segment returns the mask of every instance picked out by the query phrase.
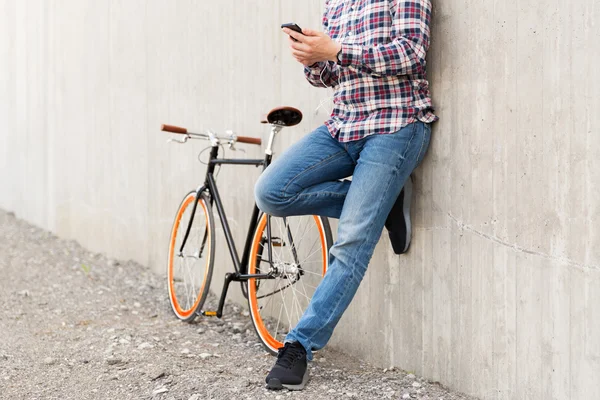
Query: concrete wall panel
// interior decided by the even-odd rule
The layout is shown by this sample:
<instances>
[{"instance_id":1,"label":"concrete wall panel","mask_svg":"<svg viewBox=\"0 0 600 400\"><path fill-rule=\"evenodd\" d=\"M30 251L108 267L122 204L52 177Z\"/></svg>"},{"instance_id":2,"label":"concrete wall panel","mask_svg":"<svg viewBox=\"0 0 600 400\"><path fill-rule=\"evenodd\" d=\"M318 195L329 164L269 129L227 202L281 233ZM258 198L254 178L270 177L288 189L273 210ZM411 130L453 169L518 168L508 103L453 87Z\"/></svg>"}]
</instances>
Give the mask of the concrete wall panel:
<instances>
[{"instance_id":1,"label":"concrete wall panel","mask_svg":"<svg viewBox=\"0 0 600 400\"><path fill-rule=\"evenodd\" d=\"M446 1L435 2L429 70L434 98L441 121L435 126L431 148L415 175L414 238L408 255L395 256L384 233L360 290L334 335L332 344L385 367L395 365L485 399L600 399L600 319L595 307L600 299L600 178L600 99L600 77L595 68L600 41L599 6L596 0L569 2L546 0ZM287 53L287 38L279 32L279 23L293 21L304 27L320 26L322 0L218 2L148 0L144 1L0 0L0 207L93 249L121 258L132 258L164 274L168 235L176 207L184 194L200 185L204 167L196 158L208 143L166 144L167 135L158 131L161 122L267 138L268 130L257 122L263 112L282 104L300 107L304 113L304 123L279 135L275 148L277 154L323 122L331 107L329 90L311 88L303 79L302 70ZM233 166L220 171L218 180L235 238L241 252L258 169ZM224 239L220 235L212 289L218 293L230 262ZM261 158L261 148L241 145L237 153L227 150L226 156ZM237 285L233 286L232 301L243 301Z\"/></svg>"}]
</instances>

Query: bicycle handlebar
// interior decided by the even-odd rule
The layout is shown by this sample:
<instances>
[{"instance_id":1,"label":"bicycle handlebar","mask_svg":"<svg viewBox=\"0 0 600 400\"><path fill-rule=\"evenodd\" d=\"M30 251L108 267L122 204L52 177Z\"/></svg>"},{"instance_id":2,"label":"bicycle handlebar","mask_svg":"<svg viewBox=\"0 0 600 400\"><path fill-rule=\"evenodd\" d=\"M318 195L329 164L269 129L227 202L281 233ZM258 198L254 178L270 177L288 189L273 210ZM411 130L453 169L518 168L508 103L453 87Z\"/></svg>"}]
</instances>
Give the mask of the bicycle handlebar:
<instances>
[{"instance_id":1,"label":"bicycle handlebar","mask_svg":"<svg viewBox=\"0 0 600 400\"><path fill-rule=\"evenodd\" d=\"M260 145L263 143L261 138L242 136L222 136L214 135L215 138L220 139L227 140L231 142L236 142L251 144ZM200 136L205 138L209 138L209 134L198 134L190 132L185 128L172 125L163 124L161 127L161 130L167 132L188 135L188 137L193 136Z\"/></svg>"},{"instance_id":2,"label":"bicycle handlebar","mask_svg":"<svg viewBox=\"0 0 600 400\"><path fill-rule=\"evenodd\" d=\"M164 123L161 127L162 132L163 131L180 134L184 134L188 133L186 128L179 127L165 124Z\"/></svg>"},{"instance_id":3,"label":"bicycle handlebar","mask_svg":"<svg viewBox=\"0 0 600 400\"><path fill-rule=\"evenodd\" d=\"M260 138L249 137L241 136L237 136L237 141L243 143L261 145L262 143L262 139Z\"/></svg>"}]
</instances>

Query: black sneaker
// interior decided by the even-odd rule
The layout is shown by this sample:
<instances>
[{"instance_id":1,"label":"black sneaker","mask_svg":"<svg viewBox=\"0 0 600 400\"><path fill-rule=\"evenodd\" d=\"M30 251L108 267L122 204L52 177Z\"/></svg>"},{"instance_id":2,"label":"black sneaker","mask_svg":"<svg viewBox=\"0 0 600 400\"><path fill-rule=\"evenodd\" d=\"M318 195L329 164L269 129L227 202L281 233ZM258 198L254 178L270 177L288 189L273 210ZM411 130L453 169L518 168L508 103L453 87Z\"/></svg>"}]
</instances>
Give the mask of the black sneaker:
<instances>
[{"instance_id":1,"label":"black sneaker","mask_svg":"<svg viewBox=\"0 0 600 400\"><path fill-rule=\"evenodd\" d=\"M266 378L267 389L278 390L285 388L292 390L302 390L305 386L308 380L308 373L306 352L303 346L297 342L285 343L284 347L279 349L276 363Z\"/></svg>"},{"instance_id":2,"label":"black sneaker","mask_svg":"<svg viewBox=\"0 0 600 400\"><path fill-rule=\"evenodd\" d=\"M411 240L411 231L410 208L413 187L412 174L407 180L385 222L385 226L388 230L393 249L396 254L402 254L408 251Z\"/></svg>"}]
</instances>

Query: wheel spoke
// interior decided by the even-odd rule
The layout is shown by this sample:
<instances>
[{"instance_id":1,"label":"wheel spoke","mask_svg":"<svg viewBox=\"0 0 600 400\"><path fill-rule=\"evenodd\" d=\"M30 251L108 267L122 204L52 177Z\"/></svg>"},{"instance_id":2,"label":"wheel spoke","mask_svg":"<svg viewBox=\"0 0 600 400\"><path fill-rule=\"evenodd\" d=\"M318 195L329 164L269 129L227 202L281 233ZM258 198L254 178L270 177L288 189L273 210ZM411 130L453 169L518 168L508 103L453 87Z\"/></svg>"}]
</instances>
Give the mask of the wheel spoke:
<instances>
[{"instance_id":1,"label":"wheel spoke","mask_svg":"<svg viewBox=\"0 0 600 400\"><path fill-rule=\"evenodd\" d=\"M258 305L260 317L253 317L255 324L262 324L262 328L257 327L265 344L270 343L268 347L273 351L277 350L275 343L281 343L288 332L292 330L301 318L310 303L311 297L322 278L326 268L321 254L328 250L329 243L323 242L322 238L330 240L326 233L320 230L326 229L312 216L295 216L283 218L270 217L272 236L277 239L280 244L276 246L271 246L271 257L269 261L267 246L271 245L266 239L266 225L264 219L260 224L262 231L255 235L256 240L265 239L258 244L263 250L260 257L255 257L253 273L264 272L255 270L265 261L275 268L272 272L275 276L270 279L256 280L261 290L251 291L249 301Z\"/></svg>"},{"instance_id":2,"label":"wheel spoke","mask_svg":"<svg viewBox=\"0 0 600 400\"><path fill-rule=\"evenodd\" d=\"M184 200L178 214L176 222L177 226L173 233L172 243L169 255L169 275L172 280L170 288L171 303L176 314L180 319L190 320L194 318L194 307L199 306L199 300L204 295L204 291L208 290L208 281L211 275L211 265L213 254L213 247L211 235L211 226L208 211L210 206L202 200L198 201L184 249L180 256L179 252L191 218L194 205L195 194L190 194Z\"/></svg>"}]
</instances>

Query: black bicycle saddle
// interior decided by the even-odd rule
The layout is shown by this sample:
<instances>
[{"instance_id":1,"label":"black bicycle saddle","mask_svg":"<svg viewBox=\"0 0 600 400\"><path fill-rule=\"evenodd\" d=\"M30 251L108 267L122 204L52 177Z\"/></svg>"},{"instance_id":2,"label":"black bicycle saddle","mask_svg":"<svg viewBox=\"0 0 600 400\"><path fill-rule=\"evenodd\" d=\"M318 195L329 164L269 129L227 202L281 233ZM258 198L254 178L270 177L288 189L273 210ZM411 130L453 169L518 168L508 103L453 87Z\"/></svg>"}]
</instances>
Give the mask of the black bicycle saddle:
<instances>
[{"instance_id":1,"label":"black bicycle saddle","mask_svg":"<svg viewBox=\"0 0 600 400\"><path fill-rule=\"evenodd\" d=\"M272 109L261 121L263 123L275 124L276 125L288 127L294 126L298 124L302 121L302 115L301 111L295 108L291 107L284 106Z\"/></svg>"}]
</instances>

